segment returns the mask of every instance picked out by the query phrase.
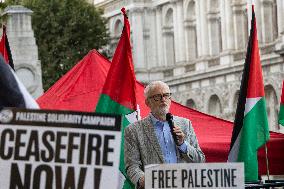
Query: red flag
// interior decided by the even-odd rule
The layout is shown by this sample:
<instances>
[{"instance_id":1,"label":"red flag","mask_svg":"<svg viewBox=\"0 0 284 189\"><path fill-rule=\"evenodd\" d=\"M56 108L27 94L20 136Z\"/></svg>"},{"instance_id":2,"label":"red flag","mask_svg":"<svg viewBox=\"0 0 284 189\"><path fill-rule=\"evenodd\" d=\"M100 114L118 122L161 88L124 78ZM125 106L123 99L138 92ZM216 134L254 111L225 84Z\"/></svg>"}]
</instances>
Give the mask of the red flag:
<instances>
[{"instance_id":1,"label":"red flag","mask_svg":"<svg viewBox=\"0 0 284 189\"><path fill-rule=\"evenodd\" d=\"M254 6L252 6L252 15L250 35L244 67L237 108L235 118L228 161L231 162L244 162L245 172L245 181L257 181L258 177L258 167L257 150L269 140L269 131L266 108L266 103L265 98L261 64L260 59L257 36L256 20L254 10Z\"/></svg>"},{"instance_id":2,"label":"red flag","mask_svg":"<svg viewBox=\"0 0 284 189\"><path fill-rule=\"evenodd\" d=\"M9 64L14 70L14 65L13 63L12 56L8 40L6 32L6 27L7 26L3 25L3 32L2 37L0 43L0 52L2 55L6 63Z\"/></svg>"},{"instance_id":3,"label":"red flag","mask_svg":"<svg viewBox=\"0 0 284 189\"><path fill-rule=\"evenodd\" d=\"M111 66L106 79L103 89L102 94L108 95L112 100L132 110L136 110L136 104L137 106L136 99L136 79L135 79L132 56L130 41L130 25L124 8L121 9L124 15L124 27L112 61Z\"/></svg>"},{"instance_id":4,"label":"red flag","mask_svg":"<svg viewBox=\"0 0 284 189\"><path fill-rule=\"evenodd\" d=\"M137 120L139 116L137 112L136 91L136 82L133 65L131 48L130 41L130 25L124 8L120 9L122 10L124 17L124 27L119 41L109 70L107 76L99 101L96 107L96 112L105 113L114 113L123 115L122 128L122 135L121 148L120 163L119 168L121 175L119 183L123 184L122 189L131 189L135 188L133 184L128 178L126 172L124 161L124 129L132 122Z\"/></svg>"}]
</instances>

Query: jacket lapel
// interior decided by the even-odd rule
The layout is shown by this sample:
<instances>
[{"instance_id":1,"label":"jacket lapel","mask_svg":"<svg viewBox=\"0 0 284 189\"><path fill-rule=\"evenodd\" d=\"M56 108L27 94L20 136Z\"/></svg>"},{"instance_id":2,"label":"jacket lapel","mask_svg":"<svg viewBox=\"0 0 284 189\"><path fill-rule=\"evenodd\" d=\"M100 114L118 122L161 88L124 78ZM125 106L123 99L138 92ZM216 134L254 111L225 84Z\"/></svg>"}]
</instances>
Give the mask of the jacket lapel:
<instances>
[{"instance_id":1,"label":"jacket lapel","mask_svg":"<svg viewBox=\"0 0 284 189\"><path fill-rule=\"evenodd\" d=\"M184 133L184 130L181 123L179 122L176 116L173 116L173 121L175 124L177 126L181 128ZM176 145L176 149L177 161L178 163L182 163L182 157L180 156L182 156L177 147Z\"/></svg>"},{"instance_id":2,"label":"jacket lapel","mask_svg":"<svg viewBox=\"0 0 284 189\"><path fill-rule=\"evenodd\" d=\"M151 120L150 116L147 116L145 119L144 125L145 124L143 128L145 129L145 133L147 136L150 142L154 148L158 155L158 156L163 163L165 162L163 156L159 143L157 137L155 133L155 130Z\"/></svg>"}]
</instances>

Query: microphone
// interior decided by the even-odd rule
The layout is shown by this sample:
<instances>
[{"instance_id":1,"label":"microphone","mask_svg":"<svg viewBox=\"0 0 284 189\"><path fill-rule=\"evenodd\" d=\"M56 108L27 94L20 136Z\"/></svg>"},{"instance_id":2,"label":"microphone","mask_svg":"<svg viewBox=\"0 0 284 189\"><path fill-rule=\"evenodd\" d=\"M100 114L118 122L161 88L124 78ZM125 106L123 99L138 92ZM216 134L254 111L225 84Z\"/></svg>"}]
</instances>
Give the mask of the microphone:
<instances>
[{"instance_id":1,"label":"microphone","mask_svg":"<svg viewBox=\"0 0 284 189\"><path fill-rule=\"evenodd\" d=\"M166 121L168 122L171 132L173 138L176 144L177 146L178 144L178 140L176 135L173 131L174 124L173 121L173 117L171 113L167 113L166 116Z\"/></svg>"}]
</instances>

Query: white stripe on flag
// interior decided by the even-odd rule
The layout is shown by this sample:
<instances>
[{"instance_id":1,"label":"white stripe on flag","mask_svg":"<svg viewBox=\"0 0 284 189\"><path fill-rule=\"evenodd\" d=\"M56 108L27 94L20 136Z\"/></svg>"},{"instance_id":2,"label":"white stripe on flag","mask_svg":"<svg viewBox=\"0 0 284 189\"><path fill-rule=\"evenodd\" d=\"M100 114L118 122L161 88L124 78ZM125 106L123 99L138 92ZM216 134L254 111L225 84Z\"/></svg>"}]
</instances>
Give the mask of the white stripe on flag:
<instances>
[{"instance_id":1,"label":"white stripe on flag","mask_svg":"<svg viewBox=\"0 0 284 189\"><path fill-rule=\"evenodd\" d=\"M141 119L139 106L137 103L137 110L129 114L125 115L125 116L130 124L135 122Z\"/></svg>"},{"instance_id":2,"label":"white stripe on flag","mask_svg":"<svg viewBox=\"0 0 284 189\"><path fill-rule=\"evenodd\" d=\"M244 115L245 116L255 105L262 97L257 97L255 98L246 98L245 110Z\"/></svg>"},{"instance_id":3,"label":"white stripe on flag","mask_svg":"<svg viewBox=\"0 0 284 189\"><path fill-rule=\"evenodd\" d=\"M25 103L27 109L39 109L39 105L37 103L30 94L25 87L21 81L20 81L15 73L9 65L10 70L14 76L16 81L17 81L18 86L23 96Z\"/></svg>"},{"instance_id":4,"label":"white stripe on flag","mask_svg":"<svg viewBox=\"0 0 284 189\"><path fill-rule=\"evenodd\" d=\"M237 138L234 143L232 148L229 153L228 160L228 162L237 162L239 152L240 142L240 138L242 131L242 129L241 129L237 137Z\"/></svg>"},{"instance_id":5,"label":"white stripe on flag","mask_svg":"<svg viewBox=\"0 0 284 189\"><path fill-rule=\"evenodd\" d=\"M126 179L122 173L122 172L119 171L119 178L118 185L117 189L122 189L125 181Z\"/></svg>"}]
</instances>

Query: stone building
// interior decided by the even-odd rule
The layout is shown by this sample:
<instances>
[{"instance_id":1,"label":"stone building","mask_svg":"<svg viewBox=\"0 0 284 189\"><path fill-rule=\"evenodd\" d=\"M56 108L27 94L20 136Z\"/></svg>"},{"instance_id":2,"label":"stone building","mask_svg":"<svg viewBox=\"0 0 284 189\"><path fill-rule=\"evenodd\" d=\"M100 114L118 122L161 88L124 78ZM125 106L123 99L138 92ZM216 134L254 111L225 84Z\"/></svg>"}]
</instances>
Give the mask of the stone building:
<instances>
[{"instance_id":1,"label":"stone building","mask_svg":"<svg viewBox=\"0 0 284 189\"><path fill-rule=\"evenodd\" d=\"M12 55L16 73L19 78L23 83L27 89L32 95L35 98L39 97L43 93L41 64L38 55L38 49L34 35L32 27L31 19L32 11L22 6L8 6L3 12L1 16L5 18L5 24L7 27L7 35Z\"/></svg>"},{"instance_id":2,"label":"stone building","mask_svg":"<svg viewBox=\"0 0 284 189\"><path fill-rule=\"evenodd\" d=\"M235 112L248 39L251 14L250 0L121 0L95 0L89 2L104 10L104 15L108 20L108 26L112 39L110 48L113 53L120 35L123 24L123 19L119 9L126 7L131 26L134 65L137 79L145 83L154 80L163 80L169 84L173 92L174 99L184 105L228 120L233 120ZM284 47L284 0L254 0L259 44L266 96L270 130L279 132L283 132L283 128L280 128L277 122L282 81L284 77L284 65L283 61Z\"/></svg>"}]
</instances>

